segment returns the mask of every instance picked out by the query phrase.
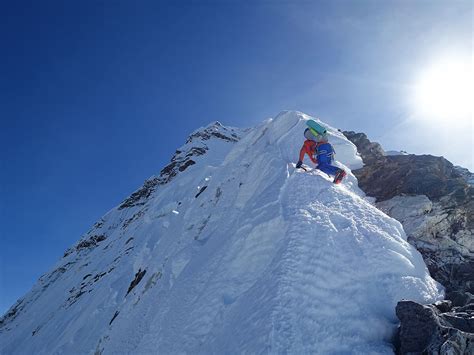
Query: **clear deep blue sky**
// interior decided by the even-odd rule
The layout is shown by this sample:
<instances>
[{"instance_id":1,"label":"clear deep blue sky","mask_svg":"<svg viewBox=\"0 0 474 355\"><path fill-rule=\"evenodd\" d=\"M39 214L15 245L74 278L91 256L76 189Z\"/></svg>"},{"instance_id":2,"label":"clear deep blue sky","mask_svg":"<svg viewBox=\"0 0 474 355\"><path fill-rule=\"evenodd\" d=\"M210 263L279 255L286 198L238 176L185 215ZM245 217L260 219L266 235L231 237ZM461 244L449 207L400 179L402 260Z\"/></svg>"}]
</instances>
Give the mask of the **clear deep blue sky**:
<instances>
[{"instance_id":1,"label":"clear deep blue sky","mask_svg":"<svg viewBox=\"0 0 474 355\"><path fill-rule=\"evenodd\" d=\"M0 314L5 311L30 288L40 275L51 269L64 252L99 218L142 184L145 179L160 170L191 131L213 120L236 126L252 126L284 109L296 109L319 117L336 127L364 132L390 149L403 149L418 153L445 154L429 135L416 138L413 131L420 127L406 120L412 114L407 98L407 86L423 65L443 50L472 53L472 5L470 1L177 1L45 1L4 1L0 16L2 52L0 57L1 177ZM460 137L470 154L446 156L472 168L472 138Z\"/></svg>"}]
</instances>

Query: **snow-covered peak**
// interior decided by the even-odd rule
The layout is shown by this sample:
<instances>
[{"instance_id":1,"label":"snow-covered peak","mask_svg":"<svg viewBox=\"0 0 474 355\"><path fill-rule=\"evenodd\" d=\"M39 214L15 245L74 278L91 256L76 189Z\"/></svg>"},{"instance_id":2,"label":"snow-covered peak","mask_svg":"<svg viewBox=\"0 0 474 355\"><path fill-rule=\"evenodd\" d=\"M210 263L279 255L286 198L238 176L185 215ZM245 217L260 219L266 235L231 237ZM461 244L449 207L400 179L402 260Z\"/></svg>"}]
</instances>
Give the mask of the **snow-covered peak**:
<instances>
[{"instance_id":1,"label":"snow-covered peak","mask_svg":"<svg viewBox=\"0 0 474 355\"><path fill-rule=\"evenodd\" d=\"M224 126L218 121L214 121L208 125L200 128L194 131L189 137L185 143L188 144L197 140L204 141L210 140L211 138L215 138L231 142L237 142L243 134L242 130L234 127L228 127Z\"/></svg>"},{"instance_id":2,"label":"snow-covered peak","mask_svg":"<svg viewBox=\"0 0 474 355\"><path fill-rule=\"evenodd\" d=\"M151 193L155 190L157 185L162 185L168 183L176 176L187 169L201 159L203 155L207 154L207 162L220 161L222 157L230 148L229 144L238 142L244 134L244 130L232 127L225 127L220 122L216 121L206 126L194 131L187 139L185 144L176 150L169 164L163 168L158 176L154 176L145 181L144 185L121 204L119 208L125 208L134 206L138 204L144 204L146 199L150 197ZM207 153L211 149L211 158Z\"/></svg>"},{"instance_id":3,"label":"snow-covered peak","mask_svg":"<svg viewBox=\"0 0 474 355\"><path fill-rule=\"evenodd\" d=\"M336 152L337 165L347 170L349 174L341 186L333 184L332 179L318 170L306 172L295 169L308 116L299 112L287 111L245 132L215 123L193 133L184 146L178 149L170 164L120 205L106 214L71 251L48 273L0 321L0 353L41 353L220 353L237 352L260 353L391 353L390 341L397 325L394 305L403 298L425 303L440 299L443 291L430 277L419 253L408 244L400 223L388 217L367 201L350 169L363 165L354 145L335 129L326 125Z\"/></svg>"},{"instance_id":4,"label":"snow-covered peak","mask_svg":"<svg viewBox=\"0 0 474 355\"><path fill-rule=\"evenodd\" d=\"M215 121L205 126L193 131L187 139L185 144L176 150L169 164L162 169L159 174L148 178L141 187L122 202L118 208L118 210L145 205L157 188L158 186L166 184L173 180L176 176L203 159L204 154L207 163L220 162L227 153L232 145L240 140L245 133L246 129L241 129L234 127L229 127L223 126L219 121ZM65 256L97 245L101 241L105 240L106 238L103 232L104 226L104 217L96 223L90 231L83 236L75 246L66 250Z\"/></svg>"}]
</instances>

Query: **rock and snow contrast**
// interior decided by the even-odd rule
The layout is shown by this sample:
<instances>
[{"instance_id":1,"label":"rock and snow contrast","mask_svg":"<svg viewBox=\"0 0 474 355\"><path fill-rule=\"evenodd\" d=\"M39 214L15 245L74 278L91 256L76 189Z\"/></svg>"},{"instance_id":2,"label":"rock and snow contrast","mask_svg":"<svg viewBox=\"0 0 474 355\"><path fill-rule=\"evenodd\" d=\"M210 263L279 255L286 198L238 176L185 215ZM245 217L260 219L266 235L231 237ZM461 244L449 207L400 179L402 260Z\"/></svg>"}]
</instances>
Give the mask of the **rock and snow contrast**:
<instances>
[{"instance_id":1,"label":"rock and snow contrast","mask_svg":"<svg viewBox=\"0 0 474 355\"><path fill-rule=\"evenodd\" d=\"M444 158L427 155L409 155L385 156L382 149L378 143L370 142L363 133L345 132L346 136L357 146L365 164L363 168L354 171L360 187L368 195L376 198L378 207L388 214L402 223L409 241L421 251L433 277L447 288L447 293L455 304L463 305L465 296L474 295L474 187L470 182L473 175L466 169L454 166Z\"/></svg>"},{"instance_id":2,"label":"rock and snow contrast","mask_svg":"<svg viewBox=\"0 0 474 355\"><path fill-rule=\"evenodd\" d=\"M473 174L467 169L455 166L442 157L436 157L428 155L387 155L379 144L368 140L364 133L343 132L356 145L364 161L364 167L353 171L362 190L377 200L376 205L384 212L401 222L408 237L408 241L421 252L432 276L446 288L446 301L441 305L424 306L411 303L401 303L396 312L402 321L401 330L401 353L474 354L474 195Z\"/></svg>"},{"instance_id":3,"label":"rock and snow contrast","mask_svg":"<svg viewBox=\"0 0 474 355\"><path fill-rule=\"evenodd\" d=\"M395 151L391 150L393 151L385 151L385 155L388 156L404 155L408 155L410 154L405 151Z\"/></svg>"},{"instance_id":4,"label":"rock and snow contrast","mask_svg":"<svg viewBox=\"0 0 474 355\"><path fill-rule=\"evenodd\" d=\"M246 130L226 127L217 122L194 132L159 175L153 177L121 204L107 213L76 245L68 250L52 271L41 277L37 284L0 319L0 352L5 354L132 353L331 353L388 354L394 351L392 341L398 325L395 308L401 299L427 304L443 298L443 287L431 278L419 252L408 243L401 224L375 207L360 189L350 169L362 168L362 162L353 143L335 129L328 127L331 142L336 150L337 164L349 173L342 185L335 185L328 176L317 170L306 172L294 168L308 116L298 112L284 112L255 128Z\"/></svg>"}]
</instances>

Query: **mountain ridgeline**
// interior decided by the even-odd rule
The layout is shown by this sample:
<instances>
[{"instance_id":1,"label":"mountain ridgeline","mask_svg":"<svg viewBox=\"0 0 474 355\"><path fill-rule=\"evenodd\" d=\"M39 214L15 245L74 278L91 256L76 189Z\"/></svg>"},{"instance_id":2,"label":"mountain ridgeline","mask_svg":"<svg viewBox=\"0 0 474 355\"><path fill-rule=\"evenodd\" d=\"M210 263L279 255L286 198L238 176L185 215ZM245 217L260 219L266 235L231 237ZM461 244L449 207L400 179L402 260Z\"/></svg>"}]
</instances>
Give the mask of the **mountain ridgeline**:
<instances>
[{"instance_id":1,"label":"mountain ridgeline","mask_svg":"<svg viewBox=\"0 0 474 355\"><path fill-rule=\"evenodd\" d=\"M47 273L0 320L0 354L39 354L81 353L90 354L133 353L363 353L390 354L396 351L399 318L404 319L401 300L434 310L428 305L444 299L444 288L430 276L426 263L435 278L460 302L467 288L456 288L463 278L448 284L444 276L454 262L470 255L462 247L453 259L442 259L447 253L424 234L427 225L441 227L430 219L418 227L418 216L402 214L405 202L393 199L405 195L401 186L392 192L377 192L381 183L367 170L371 166L357 141L320 121L328 130L329 139L336 151L337 165L348 172L342 184L334 185L330 177L318 170L304 171L293 167L303 140L304 123L311 117L299 112L286 111L252 129L227 127L215 122L192 133L183 146L178 149L167 166L99 220L77 243L66 251L63 258ZM446 185L444 192L456 197L458 212L447 221L465 221L438 232L450 231L449 240L465 246L470 221L461 218L464 198L456 175ZM436 219L438 208L447 208L442 196L409 194L411 203L430 205L432 209L421 215ZM409 243L402 224L382 211L400 218L412 243L422 251L424 257ZM377 207L358 186L358 179L363 191L378 199ZM373 164L388 158L383 155L374 158ZM447 311L449 304L438 302L437 306ZM433 259L429 259L423 248L433 251ZM398 349L408 351L406 340ZM452 319L443 314L443 325Z\"/></svg>"}]
</instances>

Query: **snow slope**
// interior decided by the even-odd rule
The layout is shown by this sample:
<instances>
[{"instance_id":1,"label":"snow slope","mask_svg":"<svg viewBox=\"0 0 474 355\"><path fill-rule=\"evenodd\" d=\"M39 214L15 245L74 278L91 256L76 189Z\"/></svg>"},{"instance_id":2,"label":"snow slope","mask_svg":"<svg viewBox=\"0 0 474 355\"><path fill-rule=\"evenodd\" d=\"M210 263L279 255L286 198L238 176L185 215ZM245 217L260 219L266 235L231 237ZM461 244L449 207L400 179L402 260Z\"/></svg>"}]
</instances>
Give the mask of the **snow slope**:
<instances>
[{"instance_id":1,"label":"snow slope","mask_svg":"<svg viewBox=\"0 0 474 355\"><path fill-rule=\"evenodd\" d=\"M407 243L401 225L372 206L358 188L356 178L350 172L342 185L334 185L331 178L316 170L307 173L294 169L308 116L298 112L285 112L248 131L224 127L217 123L196 131L160 175L151 179L120 206L108 212L56 266L53 271L43 276L28 294L15 305L0 321L0 353L37 353L198 353L261 352L318 353L392 353L391 338L398 322L395 315L395 304L403 298L425 303L442 298L441 287L430 277L419 253ZM330 140L337 153L338 164L346 169L361 167L361 162L354 145L335 129L329 127Z\"/></svg>"}]
</instances>

